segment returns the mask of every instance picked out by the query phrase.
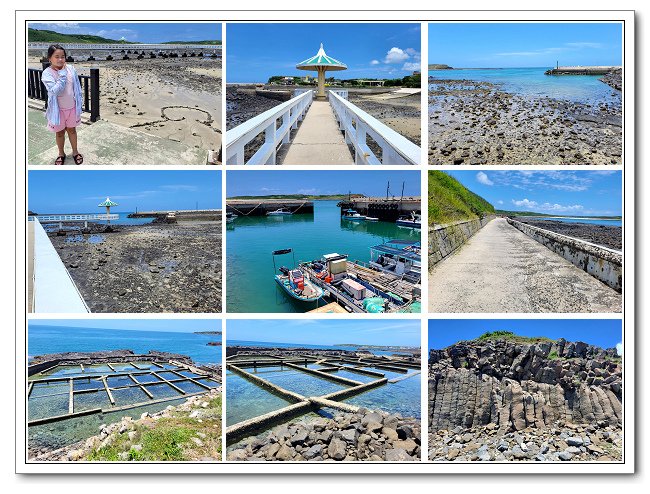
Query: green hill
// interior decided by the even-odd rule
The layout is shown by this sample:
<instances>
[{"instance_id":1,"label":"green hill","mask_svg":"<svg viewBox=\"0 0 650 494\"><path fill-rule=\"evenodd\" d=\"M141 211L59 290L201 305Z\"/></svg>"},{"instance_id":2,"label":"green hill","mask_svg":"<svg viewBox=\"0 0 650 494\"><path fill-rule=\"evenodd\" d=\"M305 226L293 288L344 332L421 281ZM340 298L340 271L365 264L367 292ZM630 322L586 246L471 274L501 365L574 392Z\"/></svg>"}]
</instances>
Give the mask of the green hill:
<instances>
[{"instance_id":1,"label":"green hill","mask_svg":"<svg viewBox=\"0 0 650 494\"><path fill-rule=\"evenodd\" d=\"M106 43L137 44L133 42L116 40L93 35L83 34L64 34L49 30L41 30L30 28L28 28L28 42L66 43Z\"/></svg>"},{"instance_id":2,"label":"green hill","mask_svg":"<svg viewBox=\"0 0 650 494\"><path fill-rule=\"evenodd\" d=\"M483 198L470 191L454 178L442 171L428 171L428 188L429 204L428 208L429 224L437 223L442 224L474 218L495 213L494 207Z\"/></svg>"}]
</instances>

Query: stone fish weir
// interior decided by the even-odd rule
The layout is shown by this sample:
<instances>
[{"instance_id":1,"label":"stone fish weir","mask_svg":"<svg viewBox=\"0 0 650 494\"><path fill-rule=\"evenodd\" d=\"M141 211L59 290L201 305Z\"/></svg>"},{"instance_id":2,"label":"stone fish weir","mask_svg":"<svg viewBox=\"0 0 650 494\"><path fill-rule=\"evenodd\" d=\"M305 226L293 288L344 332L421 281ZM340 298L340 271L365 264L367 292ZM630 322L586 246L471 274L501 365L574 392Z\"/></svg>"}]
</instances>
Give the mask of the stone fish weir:
<instances>
[{"instance_id":1,"label":"stone fish weir","mask_svg":"<svg viewBox=\"0 0 650 494\"><path fill-rule=\"evenodd\" d=\"M604 461L622 458L622 364L614 349L603 349L580 342L569 342L563 339L526 343L497 339L486 341L477 340L460 342L442 350L431 350L429 356L429 460L475 460L488 461L521 460L548 461L593 460Z\"/></svg>"},{"instance_id":2,"label":"stone fish weir","mask_svg":"<svg viewBox=\"0 0 650 494\"><path fill-rule=\"evenodd\" d=\"M374 388L419 374L420 361L410 357L378 358L371 355L339 350L279 349L244 347L229 347L226 368L256 385L286 400L292 404L278 410L234 424L226 429L227 444L231 445L245 439L228 454L228 460L235 461L256 458L268 460L317 461L325 459L341 460L412 461L420 455L420 425L417 419L403 419L398 415L377 411L373 411L340 401ZM347 386L347 388L320 396L305 396L285 389L244 369L278 366L287 367ZM320 418L313 421L306 419L297 422L292 419L322 409L332 409L339 412L335 419ZM365 383L335 375L339 369L377 378ZM403 378L388 380L382 372L366 369L369 367L406 374ZM250 437L274 427L267 437ZM381 434L386 440L381 445L376 442ZM309 364L317 364L319 368L309 368Z\"/></svg>"}]
</instances>

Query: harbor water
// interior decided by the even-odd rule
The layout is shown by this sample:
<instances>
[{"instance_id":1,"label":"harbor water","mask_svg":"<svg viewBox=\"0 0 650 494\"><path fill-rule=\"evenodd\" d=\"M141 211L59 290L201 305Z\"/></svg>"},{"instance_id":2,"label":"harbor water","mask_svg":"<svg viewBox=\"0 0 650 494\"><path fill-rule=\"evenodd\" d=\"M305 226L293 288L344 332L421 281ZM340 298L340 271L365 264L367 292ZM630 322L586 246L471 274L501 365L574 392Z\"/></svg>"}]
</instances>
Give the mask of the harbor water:
<instances>
[{"instance_id":1,"label":"harbor water","mask_svg":"<svg viewBox=\"0 0 650 494\"><path fill-rule=\"evenodd\" d=\"M572 75L550 76L543 73L551 67L535 67L533 68L500 68L476 69L432 70L428 75L434 79L478 81L499 84L501 90L526 97L545 97L595 105L603 103L621 106L621 94L599 80L603 76L591 75ZM429 90L436 89L435 81L430 81Z\"/></svg>"},{"instance_id":2,"label":"harbor water","mask_svg":"<svg viewBox=\"0 0 650 494\"><path fill-rule=\"evenodd\" d=\"M318 259L329 253L348 254L348 260L367 262L370 257L370 247L395 239L421 241L421 233L419 229L398 226L393 223L342 220L336 201L314 201L314 215L309 215L239 217L227 225L226 243L227 253L227 312L304 312L318 307L316 302L307 303L298 301L287 295L275 282L274 276L280 266L293 267L293 258L291 254L276 257L276 270L274 273L272 251L289 248L294 250L296 263ZM319 305L325 304L321 299Z\"/></svg>"}]
</instances>

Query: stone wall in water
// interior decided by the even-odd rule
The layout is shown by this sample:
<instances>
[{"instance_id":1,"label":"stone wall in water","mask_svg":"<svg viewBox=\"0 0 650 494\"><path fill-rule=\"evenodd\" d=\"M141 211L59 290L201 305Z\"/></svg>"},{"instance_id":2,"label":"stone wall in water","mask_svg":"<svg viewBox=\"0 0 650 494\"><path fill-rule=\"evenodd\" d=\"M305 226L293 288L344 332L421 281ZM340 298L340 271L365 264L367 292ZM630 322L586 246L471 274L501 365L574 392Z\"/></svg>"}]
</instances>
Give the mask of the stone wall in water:
<instances>
[{"instance_id":1,"label":"stone wall in water","mask_svg":"<svg viewBox=\"0 0 650 494\"><path fill-rule=\"evenodd\" d=\"M461 342L442 350L431 350L429 356L429 431L448 430L458 427L471 428L492 424L505 431L549 427L558 422L579 424L620 425L622 418L622 365L614 349L605 350L579 342L574 343L560 340L527 344L503 340Z\"/></svg>"},{"instance_id":2,"label":"stone wall in water","mask_svg":"<svg viewBox=\"0 0 650 494\"><path fill-rule=\"evenodd\" d=\"M445 225L436 225L429 228L428 249L429 269L452 253L460 247L472 236L496 216L490 215L481 218L477 218Z\"/></svg>"}]
</instances>

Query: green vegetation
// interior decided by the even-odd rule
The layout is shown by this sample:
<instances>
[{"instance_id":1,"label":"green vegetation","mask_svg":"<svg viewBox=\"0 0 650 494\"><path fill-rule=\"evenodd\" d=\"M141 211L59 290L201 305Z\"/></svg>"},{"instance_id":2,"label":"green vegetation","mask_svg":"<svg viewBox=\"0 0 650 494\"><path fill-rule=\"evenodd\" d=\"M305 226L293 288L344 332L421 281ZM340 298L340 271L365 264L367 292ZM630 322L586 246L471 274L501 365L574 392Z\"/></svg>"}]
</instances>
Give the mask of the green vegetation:
<instances>
[{"instance_id":1,"label":"green vegetation","mask_svg":"<svg viewBox=\"0 0 650 494\"><path fill-rule=\"evenodd\" d=\"M66 43L85 43L89 44L96 43L109 43L113 44L117 43L126 44L137 44L137 43L121 40L116 40L93 35L81 34L64 34L49 30L41 30L28 28L28 42Z\"/></svg>"},{"instance_id":2,"label":"green vegetation","mask_svg":"<svg viewBox=\"0 0 650 494\"><path fill-rule=\"evenodd\" d=\"M242 200L255 199L277 199L300 200L344 200L350 198L354 199L366 197L362 194L344 194L322 195L287 194L279 194L275 195L253 196L236 196L226 198L228 199L238 199Z\"/></svg>"},{"instance_id":3,"label":"green vegetation","mask_svg":"<svg viewBox=\"0 0 650 494\"><path fill-rule=\"evenodd\" d=\"M556 350L554 350L550 352L547 357L550 360L556 360L559 358L558 354Z\"/></svg>"},{"instance_id":4,"label":"green vegetation","mask_svg":"<svg viewBox=\"0 0 650 494\"><path fill-rule=\"evenodd\" d=\"M416 74L414 75L406 76L400 79L389 79L384 82L384 86L399 86L409 88L421 88L421 74Z\"/></svg>"},{"instance_id":5,"label":"green vegetation","mask_svg":"<svg viewBox=\"0 0 650 494\"><path fill-rule=\"evenodd\" d=\"M219 459L222 451L221 440L221 395L209 401L200 418L189 418L191 411L175 411L171 416L153 420L139 421L134 423L132 438L126 433L114 435L111 443L92 450L85 459L91 461L195 461L207 457Z\"/></svg>"},{"instance_id":6,"label":"green vegetation","mask_svg":"<svg viewBox=\"0 0 650 494\"><path fill-rule=\"evenodd\" d=\"M544 341L550 342L555 340L545 337L530 337L520 336L510 331L493 331L491 332L487 332L476 338L476 341L502 340L506 340L518 343L536 343Z\"/></svg>"},{"instance_id":7,"label":"green vegetation","mask_svg":"<svg viewBox=\"0 0 650 494\"><path fill-rule=\"evenodd\" d=\"M454 68L450 66L445 64L429 64L428 66L428 70L449 70Z\"/></svg>"},{"instance_id":8,"label":"green vegetation","mask_svg":"<svg viewBox=\"0 0 650 494\"><path fill-rule=\"evenodd\" d=\"M429 210L429 224L443 224L482 217L495 212L494 207L484 199L466 188L454 178L442 171L429 171L428 178Z\"/></svg>"}]
</instances>

